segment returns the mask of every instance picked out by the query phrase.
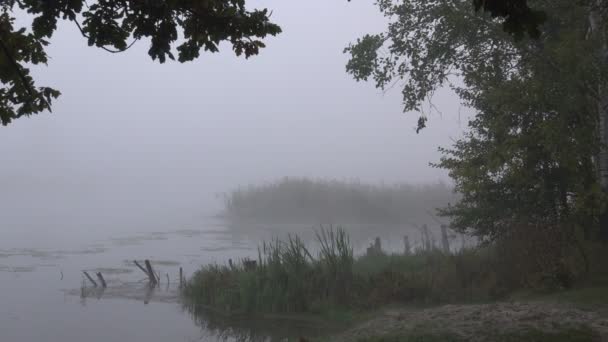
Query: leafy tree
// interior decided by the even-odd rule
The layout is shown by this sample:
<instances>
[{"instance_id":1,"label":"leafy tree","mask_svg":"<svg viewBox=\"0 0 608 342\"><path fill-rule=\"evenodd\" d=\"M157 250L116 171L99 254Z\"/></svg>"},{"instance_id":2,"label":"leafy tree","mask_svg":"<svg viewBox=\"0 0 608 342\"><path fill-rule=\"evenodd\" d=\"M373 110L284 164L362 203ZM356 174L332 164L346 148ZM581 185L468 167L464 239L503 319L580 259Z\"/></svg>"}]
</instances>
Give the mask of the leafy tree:
<instances>
[{"instance_id":1,"label":"leafy tree","mask_svg":"<svg viewBox=\"0 0 608 342\"><path fill-rule=\"evenodd\" d=\"M584 61L585 56L571 52L584 50L586 42L575 39L568 44L563 37L554 44L547 44L537 56L529 56L520 62L517 75L506 78L501 77L485 80L482 86L466 97L479 112L471 122L467 134L450 149L439 149L445 154L436 166L448 169L456 184L456 189L464 195L457 204L441 211L454 219L452 225L461 230L469 229L481 237L495 238L509 231L512 226L523 223L540 224L545 227L563 226L584 228L589 237L596 226L603 201L593 158L599 151L596 112L585 89L578 84L577 77L593 72ZM577 54L581 63L571 63Z\"/></svg>"},{"instance_id":2,"label":"leafy tree","mask_svg":"<svg viewBox=\"0 0 608 342\"><path fill-rule=\"evenodd\" d=\"M48 87L40 87L35 84L26 65L46 63L48 59L45 49L60 20L74 22L89 44L113 52L121 52L131 47L135 41L145 38L151 39L148 53L152 59L163 63L168 59L184 62L191 61L199 57L201 51L218 52L220 42L229 42L236 54L248 57L258 54L263 45L262 38L280 33L281 29L269 19L270 15L266 9L249 11L245 6L245 0L172 0L168 1L154 0L101 0L88 4L83 0L55 0L51 1L29 0L1 0L0 5L0 80L2 84L0 91L0 120L4 126L15 119L51 109L51 102L60 95L59 91ZM14 27L16 13L26 13L33 17L31 30Z\"/></svg>"},{"instance_id":3,"label":"leafy tree","mask_svg":"<svg viewBox=\"0 0 608 342\"><path fill-rule=\"evenodd\" d=\"M446 85L451 86L467 104L479 111L470 124L470 132L451 149L442 150L446 155L438 165L449 169L464 197L457 205L443 212L454 217L454 225L462 230L470 228L477 234L490 239L498 237L519 221L551 225L576 222L591 226L601 210L603 201L597 182L595 158L599 150L598 116L594 91L605 75L605 66L593 52L597 50L597 41L586 38L588 7L566 0L533 2L548 15L538 40L528 39L514 40L497 19L487 14L476 14L466 0L426 1L416 0L397 2L386 0L378 2L381 11L391 20L385 33L365 36L345 50L352 55L346 69L358 80L373 79L378 87L386 89L401 81L405 111L420 110L420 104L431 97L436 88ZM419 118L419 130L425 126L426 117Z\"/></svg>"},{"instance_id":4,"label":"leafy tree","mask_svg":"<svg viewBox=\"0 0 608 342\"><path fill-rule=\"evenodd\" d=\"M504 31L510 33L517 39L522 39L525 33L534 38L538 38L541 33L539 26L544 23L546 19L546 13L541 10L530 8L527 0L472 0L476 11L482 10L491 14L492 17L499 17L504 18L503 25Z\"/></svg>"}]
</instances>

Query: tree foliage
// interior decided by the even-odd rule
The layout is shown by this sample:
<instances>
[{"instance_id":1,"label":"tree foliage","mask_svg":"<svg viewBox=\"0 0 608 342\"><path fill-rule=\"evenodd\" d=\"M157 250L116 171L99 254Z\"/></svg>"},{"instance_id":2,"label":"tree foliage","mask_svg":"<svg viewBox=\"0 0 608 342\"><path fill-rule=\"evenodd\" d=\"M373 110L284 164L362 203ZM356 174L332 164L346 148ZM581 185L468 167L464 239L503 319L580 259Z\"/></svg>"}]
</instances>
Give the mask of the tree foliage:
<instances>
[{"instance_id":1,"label":"tree foliage","mask_svg":"<svg viewBox=\"0 0 608 342\"><path fill-rule=\"evenodd\" d=\"M441 86L451 86L466 104L478 112L470 122L468 134L449 149L440 149L445 154L437 166L448 169L463 197L456 205L443 210L443 214L451 216L455 227L491 239L498 237L516 223L557 226L575 223L589 227L593 226L603 202L596 175L595 157L600 146L597 134L597 109L593 93L606 74L605 68L593 52L598 43L586 38L588 7L572 1L533 1L547 14L538 39L513 40L510 33L505 31L501 21L487 14L476 13L467 0L426 1L414 0L399 2L385 0L379 2L380 10L391 20L387 32L365 36L345 50L352 55L346 69L358 80L373 79L382 90L401 82L405 111L419 110L422 102L432 97L433 92ZM419 128L425 126L423 117Z\"/></svg>"},{"instance_id":2,"label":"tree foliage","mask_svg":"<svg viewBox=\"0 0 608 342\"><path fill-rule=\"evenodd\" d=\"M431 97L438 88L449 84L450 76L461 77L470 85L475 81L468 78L472 69L492 71L497 60L516 63L517 50L509 35L503 32L498 20L486 15L475 13L468 0L424 1L407 1L379 0L378 4L380 11L391 21L386 32L365 35L354 44L349 45L345 50L351 57L346 66L347 71L358 81L373 80L378 88L385 90L397 84L402 84L404 111L420 111L422 103ZM426 120L424 115L419 122L419 129L424 127Z\"/></svg>"},{"instance_id":3,"label":"tree foliage","mask_svg":"<svg viewBox=\"0 0 608 342\"><path fill-rule=\"evenodd\" d=\"M522 39L526 33L533 38L537 38L541 35L540 27L546 20L546 14L543 10L534 9L530 7L527 0L473 0L474 6L476 11L482 10L489 13L493 17L497 17L504 18L503 25L504 31L511 34L517 39Z\"/></svg>"},{"instance_id":4,"label":"tree foliage","mask_svg":"<svg viewBox=\"0 0 608 342\"><path fill-rule=\"evenodd\" d=\"M125 51L137 40L148 38L150 42L148 53L151 58L163 63L168 59L185 62L198 58L202 50L217 53L221 42L228 42L236 54L248 57L255 55L265 46L261 39L281 32L280 27L270 21L270 13L266 9L249 11L245 5L245 0L99 0L88 4L83 0L57 0L51 1L29 0L3 0L0 4L0 80L3 86L0 90L0 120L4 126L20 116L35 114L51 108L51 101L59 96L59 91L46 87L37 87L26 64L47 64L48 58L45 49L56 30L59 21L70 21L76 25L90 46L95 46L111 52ZM32 18L31 29L15 27L15 13L26 13Z\"/></svg>"},{"instance_id":5,"label":"tree foliage","mask_svg":"<svg viewBox=\"0 0 608 342\"><path fill-rule=\"evenodd\" d=\"M461 230L470 229L478 235L493 238L508 231L511 226L523 222L553 226L578 224L587 228L595 226L601 206L601 194L593 158L599 150L595 107L591 106L587 92L577 84L576 77L589 72L584 64L572 63L571 56L559 56L560 51L549 51L545 47L540 58L530 56L519 67L522 74L505 79L488 80L483 91L470 97L471 104L480 111L470 123L468 133L450 149L440 149L445 155L437 165L449 171L463 197L456 205L443 210L443 214L453 217L453 225ZM560 50L572 47L561 46ZM564 77L573 77L565 82Z\"/></svg>"}]
</instances>

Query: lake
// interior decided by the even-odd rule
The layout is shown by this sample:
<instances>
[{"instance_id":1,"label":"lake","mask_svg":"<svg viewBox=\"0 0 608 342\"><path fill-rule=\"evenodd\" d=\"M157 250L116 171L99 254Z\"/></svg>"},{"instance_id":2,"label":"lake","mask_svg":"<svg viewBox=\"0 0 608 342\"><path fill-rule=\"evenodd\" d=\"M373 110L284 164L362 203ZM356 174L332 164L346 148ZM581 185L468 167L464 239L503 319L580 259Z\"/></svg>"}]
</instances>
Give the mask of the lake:
<instances>
[{"instance_id":1,"label":"lake","mask_svg":"<svg viewBox=\"0 0 608 342\"><path fill-rule=\"evenodd\" d=\"M236 260L247 257L257 258L257 246L265 239L297 232L305 241L314 246L314 225L244 225L236 226L217 219L206 219L199 223L164 229L129 228L75 227L60 230L38 226L27 227L4 224L0 230L0 340L6 342L139 341L153 342L178 341L247 341L282 340L288 337L310 336L322 333L317 323L290 319L243 320L237 321L198 310L189 309L180 303L178 294L179 268L183 268L186 278L204 263L227 263L229 258ZM351 226L349 230L355 251L362 253L376 235L382 237L384 249L402 251L402 235L409 230L400 227ZM146 283L145 274L134 265L133 260L150 259L155 269L161 276L161 285L151 292ZM107 290L94 289L83 276L82 270L102 272L108 283ZM410 230L415 239L419 233Z\"/></svg>"}]
</instances>

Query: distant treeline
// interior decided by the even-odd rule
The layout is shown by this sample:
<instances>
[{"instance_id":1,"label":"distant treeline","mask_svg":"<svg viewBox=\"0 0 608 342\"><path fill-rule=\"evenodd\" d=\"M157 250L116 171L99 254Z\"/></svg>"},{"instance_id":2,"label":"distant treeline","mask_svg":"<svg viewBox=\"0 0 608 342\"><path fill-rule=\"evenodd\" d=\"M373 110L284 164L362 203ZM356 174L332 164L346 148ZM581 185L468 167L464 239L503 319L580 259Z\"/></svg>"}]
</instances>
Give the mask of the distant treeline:
<instances>
[{"instance_id":1,"label":"distant treeline","mask_svg":"<svg viewBox=\"0 0 608 342\"><path fill-rule=\"evenodd\" d=\"M348 223L359 224L375 223L388 224L415 223L429 220L429 214L435 214L437 208L444 207L457 200L457 196L447 184L441 183L422 185L401 184L397 185L379 185L363 184L357 181L315 180L304 178L283 178L282 180L267 184L240 188L224 195L225 206L223 214L226 218L247 221L275 223Z\"/></svg>"}]
</instances>

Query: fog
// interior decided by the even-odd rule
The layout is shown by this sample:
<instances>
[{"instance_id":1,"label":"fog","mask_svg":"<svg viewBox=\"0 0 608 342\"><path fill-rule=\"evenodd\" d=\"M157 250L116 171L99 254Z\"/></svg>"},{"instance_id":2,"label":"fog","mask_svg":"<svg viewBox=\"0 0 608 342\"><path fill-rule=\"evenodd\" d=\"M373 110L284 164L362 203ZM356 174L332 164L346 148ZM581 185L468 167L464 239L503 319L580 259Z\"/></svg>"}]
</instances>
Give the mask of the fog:
<instances>
[{"instance_id":1,"label":"fog","mask_svg":"<svg viewBox=\"0 0 608 342\"><path fill-rule=\"evenodd\" d=\"M447 91L438 92L432 102L440 110L430 114L428 128L416 135L417 113L403 114L399 87L382 94L369 83L356 83L345 71L347 56L342 53L344 46L366 33L380 31L385 23L371 1L269 1L253 1L250 6L272 8L272 19L281 25L284 32L276 38L269 38L261 54L247 60L235 57L226 44L218 55L204 54L196 61L188 64L170 63L159 65L147 56L148 43L140 40L126 53L114 54L86 46L86 41L74 26L62 23L48 50L51 58L48 67L37 67L34 74L39 84L58 88L63 94L53 106L53 112L17 120L7 127L0 128L0 153L2 160L0 171L0 215L4 226L20 229L33 226L47 234L32 234L31 239L61 239L68 233L130 227L173 227L193 222L214 212L221 204L215 195L238 185L265 182L285 176L353 180L375 183L423 183L449 180L446 173L428 166L439 157L437 146L449 146L466 125L465 112L456 96Z\"/></svg>"}]
</instances>

